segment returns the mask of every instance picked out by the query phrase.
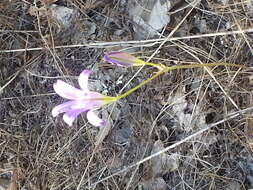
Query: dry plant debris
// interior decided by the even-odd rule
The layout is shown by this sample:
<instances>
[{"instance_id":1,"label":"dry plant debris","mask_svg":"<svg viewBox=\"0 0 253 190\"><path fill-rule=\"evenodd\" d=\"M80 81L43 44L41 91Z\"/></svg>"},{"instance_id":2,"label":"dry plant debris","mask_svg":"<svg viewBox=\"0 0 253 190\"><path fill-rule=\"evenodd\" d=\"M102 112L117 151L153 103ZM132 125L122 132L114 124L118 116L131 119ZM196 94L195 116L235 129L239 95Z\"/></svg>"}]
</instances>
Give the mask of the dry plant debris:
<instances>
[{"instance_id":1,"label":"dry plant debris","mask_svg":"<svg viewBox=\"0 0 253 190\"><path fill-rule=\"evenodd\" d=\"M154 176L162 176L169 172L177 170L179 166L179 155L177 154L168 155L165 153L163 153L152 159L151 160L152 172ZM160 141L156 141L154 144L154 146L151 152L151 155L156 153L164 149L164 146L162 142Z\"/></svg>"},{"instance_id":2,"label":"dry plant debris","mask_svg":"<svg viewBox=\"0 0 253 190\"><path fill-rule=\"evenodd\" d=\"M163 0L156 1L62 0L31 1L25 0L0 0L0 188L36 190L53 189L57 190L86 189L141 189L158 190L169 189L173 190L190 189L202 190L209 189L244 190L253 188L252 130L253 100L252 63L253 59L252 48L253 36L252 32L253 6L252 1L238 1L234 0L210 1L203 0L199 1ZM203 69L194 69L178 70L167 73L143 87L135 93L111 107L101 110L100 117L107 120L108 127L102 131L88 123L85 116L79 118L72 127L68 127L60 118L53 118L51 112L53 107L64 102L53 92L53 84L60 79L76 87L78 76L83 69L94 70L94 75L89 79L94 90L109 96L114 96L131 88L152 75L153 69L145 67L139 71L135 69L115 67L104 63L102 59L105 52L116 51L127 51L145 60L170 65L213 63L224 63L245 65L243 69L228 67L209 68L208 72ZM14 170L22 167L23 176L15 180ZM160 10L159 14L155 14L154 10Z\"/></svg>"},{"instance_id":3,"label":"dry plant debris","mask_svg":"<svg viewBox=\"0 0 253 190\"><path fill-rule=\"evenodd\" d=\"M132 18L132 19L135 24L134 28L136 37L138 39L142 39L151 38L159 34L159 30L160 32L170 21L170 17L168 14L169 9L170 11L171 5L170 1L167 1L163 2L159 0L158 1L154 0L147 1L143 0L139 1L131 0L129 1L128 2L128 6L129 14Z\"/></svg>"}]
</instances>

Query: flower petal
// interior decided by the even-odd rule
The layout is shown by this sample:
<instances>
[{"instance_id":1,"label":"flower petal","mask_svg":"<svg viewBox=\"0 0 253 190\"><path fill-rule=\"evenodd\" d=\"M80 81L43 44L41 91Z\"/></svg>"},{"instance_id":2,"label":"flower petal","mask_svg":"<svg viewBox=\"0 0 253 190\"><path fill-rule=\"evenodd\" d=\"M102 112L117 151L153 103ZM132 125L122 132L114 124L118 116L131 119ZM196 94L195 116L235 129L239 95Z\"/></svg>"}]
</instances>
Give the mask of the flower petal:
<instances>
[{"instance_id":1,"label":"flower petal","mask_svg":"<svg viewBox=\"0 0 253 190\"><path fill-rule=\"evenodd\" d=\"M87 118L89 122L90 123L95 126L96 126L100 127L105 125L105 121L101 119L91 110L87 112Z\"/></svg>"},{"instance_id":2,"label":"flower petal","mask_svg":"<svg viewBox=\"0 0 253 190\"><path fill-rule=\"evenodd\" d=\"M68 99L79 99L84 97L85 96L85 92L70 85L65 82L61 81L62 80L57 80L56 84L55 82L53 86L53 87L56 93L62 97Z\"/></svg>"},{"instance_id":3,"label":"flower petal","mask_svg":"<svg viewBox=\"0 0 253 190\"><path fill-rule=\"evenodd\" d=\"M82 89L82 90L86 91L90 91L88 89L88 81L89 75L93 72L90 70L85 70L79 75L78 82L79 84Z\"/></svg>"},{"instance_id":4,"label":"flower petal","mask_svg":"<svg viewBox=\"0 0 253 190\"><path fill-rule=\"evenodd\" d=\"M58 114L62 113L67 112L73 108L71 108L75 103L75 101L70 101L66 102L56 106L52 109L52 113L53 117L56 117Z\"/></svg>"},{"instance_id":5,"label":"flower petal","mask_svg":"<svg viewBox=\"0 0 253 190\"><path fill-rule=\"evenodd\" d=\"M106 103L103 99L105 96L101 94L96 92L91 91L87 93L85 98L76 100L76 103L71 107L74 109L94 109L99 107L105 104Z\"/></svg>"},{"instance_id":6,"label":"flower petal","mask_svg":"<svg viewBox=\"0 0 253 190\"><path fill-rule=\"evenodd\" d=\"M71 110L67 112L63 115L63 119L65 122L66 123L70 126L72 126L73 122L76 118L77 116L83 112L87 111L87 109L74 109L76 110Z\"/></svg>"},{"instance_id":7,"label":"flower petal","mask_svg":"<svg viewBox=\"0 0 253 190\"><path fill-rule=\"evenodd\" d=\"M113 52L109 53L104 56L104 60L112 64L119 66L133 66L137 64L138 64L139 60L140 62L141 60L127 53L123 52Z\"/></svg>"}]
</instances>

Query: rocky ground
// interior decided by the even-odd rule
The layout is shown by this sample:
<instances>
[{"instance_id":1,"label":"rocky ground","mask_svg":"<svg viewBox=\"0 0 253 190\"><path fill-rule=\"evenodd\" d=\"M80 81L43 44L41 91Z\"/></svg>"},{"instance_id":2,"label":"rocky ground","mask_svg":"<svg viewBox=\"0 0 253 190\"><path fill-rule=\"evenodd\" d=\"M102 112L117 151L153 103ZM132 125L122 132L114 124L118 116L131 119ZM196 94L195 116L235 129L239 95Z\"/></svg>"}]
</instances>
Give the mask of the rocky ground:
<instances>
[{"instance_id":1,"label":"rocky ground","mask_svg":"<svg viewBox=\"0 0 253 190\"><path fill-rule=\"evenodd\" d=\"M155 190L208 189L243 190L253 188L253 160L252 156L253 140L253 92L252 62L253 2L237 0L218 0L214 1L198 0L117 0L0 0L0 190L10 190L25 189L29 190L64 189L121 189ZM53 85L58 78L78 87L77 78L83 69L93 70L90 80L90 88L105 95L115 96L132 88L154 74L156 70L150 67L138 68L126 68L113 66L102 60L104 54L113 51L125 51L144 60L167 65L214 63L238 64L245 67L239 68L228 66L175 70L162 75L132 94L113 105L106 106L99 110L100 116L108 122L102 129L89 124L84 113L77 119L72 127L64 123L61 116L54 118L51 113L53 107L65 101L53 91Z\"/></svg>"}]
</instances>

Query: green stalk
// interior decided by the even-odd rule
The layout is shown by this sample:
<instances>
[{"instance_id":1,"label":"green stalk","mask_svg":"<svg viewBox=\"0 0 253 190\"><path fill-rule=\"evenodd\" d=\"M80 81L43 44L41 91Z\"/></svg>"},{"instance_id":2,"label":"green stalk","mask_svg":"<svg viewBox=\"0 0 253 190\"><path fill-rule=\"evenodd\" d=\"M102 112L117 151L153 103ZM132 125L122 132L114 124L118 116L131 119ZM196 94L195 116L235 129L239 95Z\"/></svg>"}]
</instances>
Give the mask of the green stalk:
<instances>
[{"instance_id":1,"label":"green stalk","mask_svg":"<svg viewBox=\"0 0 253 190\"><path fill-rule=\"evenodd\" d=\"M180 69L193 68L200 68L210 66L228 66L241 67L245 67L240 65L235 64L219 63L211 64L213 63L204 64L200 64L182 65L176 65L167 67L167 66L155 64L147 62L145 63L149 63L145 65L148 65L153 66L158 68L162 68L161 70L154 75L146 80L142 82L133 88L122 94L116 97L115 96L115 100L119 100L126 97L134 92L138 89L140 88L149 82L156 78L162 74L172 70Z\"/></svg>"},{"instance_id":2,"label":"green stalk","mask_svg":"<svg viewBox=\"0 0 253 190\"><path fill-rule=\"evenodd\" d=\"M139 84L133 88L122 94L116 97L117 99L118 100L124 98L132 93L138 89L154 79L159 76L163 73L167 71L164 70L162 70L156 73L156 74L144 81Z\"/></svg>"},{"instance_id":3,"label":"green stalk","mask_svg":"<svg viewBox=\"0 0 253 190\"><path fill-rule=\"evenodd\" d=\"M139 65L146 65L158 68L160 70L164 70L162 69L168 68L166 66L162 64L158 64L150 62L146 62L141 60L140 64L141 63L143 63Z\"/></svg>"}]
</instances>

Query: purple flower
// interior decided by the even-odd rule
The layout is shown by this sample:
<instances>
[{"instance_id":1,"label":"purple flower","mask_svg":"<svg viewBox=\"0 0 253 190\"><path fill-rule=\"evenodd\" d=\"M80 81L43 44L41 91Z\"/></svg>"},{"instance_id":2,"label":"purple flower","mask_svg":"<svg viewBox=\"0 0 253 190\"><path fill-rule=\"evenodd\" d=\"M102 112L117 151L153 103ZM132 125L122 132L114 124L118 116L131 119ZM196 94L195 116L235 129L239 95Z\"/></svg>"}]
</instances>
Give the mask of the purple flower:
<instances>
[{"instance_id":1,"label":"purple flower","mask_svg":"<svg viewBox=\"0 0 253 190\"><path fill-rule=\"evenodd\" d=\"M142 61L142 60L135 57L127 53L123 52L110 52L104 56L104 60L114 65L127 67L132 66L139 66L146 65L146 62Z\"/></svg>"},{"instance_id":2,"label":"purple flower","mask_svg":"<svg viewBox=\"0 0 253 190\"><path fill-rule=\"evenodd\" d=\"M105 121L99 118L94 112L94 110L102 106L111 102L115 101L116 98L103 95L97 92L89 91L88 86L88 77L93 72L89 70L85 70L79 75L78 82L81 88L82 89L78 89L60 80L57 80L53 87L56 93L60 96L70 100L57 106L53 108L52 113L53 117L55 117L61 113L64 113L63 120L70 126L72 126L73 122L77 116L83 112L87 112L87 118L90 123L95 126L105 126Z\"/></svg>"}]
</instances>

